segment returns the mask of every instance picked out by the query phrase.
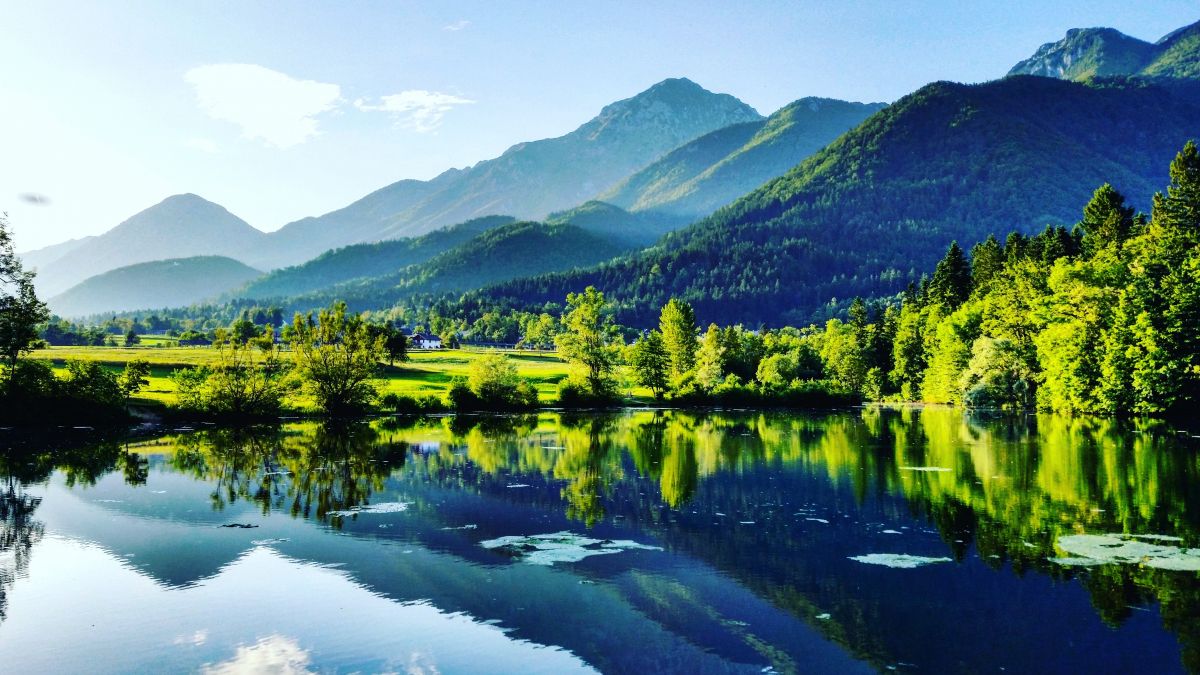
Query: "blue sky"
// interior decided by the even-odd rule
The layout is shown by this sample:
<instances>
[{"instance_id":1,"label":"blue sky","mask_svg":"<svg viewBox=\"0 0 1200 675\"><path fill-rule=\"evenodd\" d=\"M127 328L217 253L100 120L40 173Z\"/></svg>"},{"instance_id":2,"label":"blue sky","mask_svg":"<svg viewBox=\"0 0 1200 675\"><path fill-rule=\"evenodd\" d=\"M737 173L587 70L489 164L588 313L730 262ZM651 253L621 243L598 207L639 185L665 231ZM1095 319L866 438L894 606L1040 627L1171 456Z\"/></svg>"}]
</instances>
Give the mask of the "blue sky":
<instances>
[{"instance_id":1,"label":"blue sky","mask_svg":"<svg viewBox=\"0 0 1200 675\"><path fill-rule=\"evenodd\" d=\"M331 211L397 179L422 178L496 156L515 142L559 135L593 117L604 104L628 97L667 77L686 76L713 91L732 93L765 114L809 94L862 101L891 101L933 80L980 81L997 78L1043 43L1059 39L1068 28L1105 25L1149 41L1200 18L1196 0L1122 1L768 2L243 2L239 1L75 2L9 2L0 7L0 63L0 209L8 212L21 250L108 230L126 217L172 194L191 191L223 205L261 230L271 230L297 218ZM37 206L19 198L26 193L45 195L49 202Z\"/></svg>"}]
</instances>

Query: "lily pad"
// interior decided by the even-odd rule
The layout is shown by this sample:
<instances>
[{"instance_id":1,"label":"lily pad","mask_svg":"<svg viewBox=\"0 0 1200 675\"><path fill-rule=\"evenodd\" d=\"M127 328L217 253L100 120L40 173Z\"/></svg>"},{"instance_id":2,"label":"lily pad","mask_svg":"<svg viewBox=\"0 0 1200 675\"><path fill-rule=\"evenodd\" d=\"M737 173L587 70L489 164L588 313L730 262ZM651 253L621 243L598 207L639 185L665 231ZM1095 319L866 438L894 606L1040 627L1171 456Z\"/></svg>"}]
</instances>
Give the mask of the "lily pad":
<instances>
[{"instance_id":1,"label":"lily pad","mask_svg":"<svg viewBox=\"0 0 1200 675\"><path fill-rule=\"evenodd\" d=\"M527 563L548 566L560 562L577 562L591 556L615 554L627 550L662 550L661 547L642 544L631 540L604 540L589 538L566 531L553 533L525 536L508 536L479 542L486 549L504 551L521 558Z\"/></svg>"},{"instance_id":2,"label":"lily pad","mask_svg":"<svg viewBox=\"0 0 1200 675\"><path fill-rule=\"evenodd\" d=\"M382 514L402 512L407 510L413 504L410 502L387 502L378 504L353 507L349 509L337 511L330 511L327 515L334 516L352 516L360 514Z\"/></svg>"},{"instance_id":3,"label":"lily pad","mask_svg":"<svg viewBox=\"0 0 1200 675\"><path fill-rule=\"evenodd\" d=\"M1057 547L1069 556L1049 559L1059 565L1086 566L1109 564L1139 564L1158 569L1180 571L1200 571L1200 549L1191 549L1160 542L1175 542L1181 539L1165 535L1131 535L1115 533L1111 534L1085 534L1062 536L1057 541Z\"/></svg>"},{"instance_id":4,"label":"lily pad","mask_svg":"<svg viewBox=\"0 0 1200 675\"><path fill-rule=\"evenodd\" d=\"M911 569L931 564L946 562L952 562L952 558L944 557L929 557L904 554L877 553L858 556L848 558L861 563L885 566L897 569Z\"/></svg>"}]
</instances>

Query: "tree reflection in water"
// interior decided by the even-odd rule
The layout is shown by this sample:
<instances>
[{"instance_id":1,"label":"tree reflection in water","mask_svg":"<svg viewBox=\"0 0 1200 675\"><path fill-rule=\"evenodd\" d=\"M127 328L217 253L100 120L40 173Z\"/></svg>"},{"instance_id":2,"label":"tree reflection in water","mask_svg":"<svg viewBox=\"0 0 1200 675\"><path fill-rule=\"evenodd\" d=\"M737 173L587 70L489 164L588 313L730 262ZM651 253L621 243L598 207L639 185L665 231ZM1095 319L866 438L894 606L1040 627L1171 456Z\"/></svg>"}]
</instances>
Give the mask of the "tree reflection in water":
<instances>
[{"instance_id":1,"label":"tree reflection in water","mask_svg":"<svg viewBox=\"0 0 1200 675\"><path fill-rule=\"evenodd\" d=\"M474 492L554 509L587 527L623 517L734 576L757 594L796 616L811 617L819 606L835 616L820 625L826 636L871 659L880 658L879 618L850 583L832 577L807 554L812 544L767 509L799 498L787 476L826 478L838 497L860 505L886 496L904 518L913 517L935 528L955 560L965 560L973 548L988 567L1065 579L1079 576L1099 616L1115 627L1130 617L1132 607L1158 602L1165 625L1181 639L1186 667L1200 672L1200 575L1131 565L1109 565L1084 571L1055 564L1057 538L1070 534L1114 532L1181 536L1184 546L1200 547L1200 455L1159 422L1048 416L985 418L942 409L870 409L832 414L636 412L617 414L445 418L405 423L389 420L340 425L306 422L273 428L203 431L159 439L150 447L113 445L0 456L0 472L8 482L0 508L4 530L0 534L0 618L6 589L25 566L43 528L31 517L38 503L21 490L60 469L68 485L89 484L118 469L130 485L144 485L151 467L147 455L162 454L167 468L211 483L211 507L220 510L241 499L256 503L263 512L275 511L341 526L346 511L369 504L393 479ZM687 514L741 513L760 522L756 528L703 528ZM505 490L518 482L535 489Z\"/></svg>"}]
</instances>

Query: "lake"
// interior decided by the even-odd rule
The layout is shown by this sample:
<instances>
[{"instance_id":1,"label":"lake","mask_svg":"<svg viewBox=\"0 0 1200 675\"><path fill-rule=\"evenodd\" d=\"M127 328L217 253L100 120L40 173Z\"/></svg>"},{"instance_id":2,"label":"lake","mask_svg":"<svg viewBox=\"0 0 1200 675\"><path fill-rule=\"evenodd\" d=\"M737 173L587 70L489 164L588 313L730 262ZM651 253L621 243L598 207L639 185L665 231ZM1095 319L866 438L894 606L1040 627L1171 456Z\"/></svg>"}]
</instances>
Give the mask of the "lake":
<instances>
[{"instance_id":1,"label":"lake","mask_svg":"<svg viewBox=\"0 0 1200 675\"><path fill-rule=\"evenodd\" d=\"M0 455L0 667L4 672L485 672L489 673L652 672L1172 673L1200 671L1200 440L1165 423L1042 416L982 418L947 409L868 409L809 413L630 411L599 415L467 416L335 426L306 422L259 430L189 429L133 440L29 443Z\"/></svg>"}]
</instances>

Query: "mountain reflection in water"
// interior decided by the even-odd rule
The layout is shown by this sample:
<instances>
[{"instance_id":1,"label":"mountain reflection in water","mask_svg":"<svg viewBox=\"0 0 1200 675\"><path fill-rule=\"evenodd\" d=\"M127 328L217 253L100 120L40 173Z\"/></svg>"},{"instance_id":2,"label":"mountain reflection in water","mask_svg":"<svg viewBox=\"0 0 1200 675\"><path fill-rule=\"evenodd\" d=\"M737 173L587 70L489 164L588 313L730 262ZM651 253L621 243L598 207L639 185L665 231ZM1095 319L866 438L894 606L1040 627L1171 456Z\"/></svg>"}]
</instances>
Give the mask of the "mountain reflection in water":
<instances>
[{"instance_id":1,"label":"mountain reflection in water","mask_svg":"<svg viewBox=\"0 0 1200 675\"><path fill-rule=\"evenodd\" d=\"M1200 543L1200 454L1191 439L1160 423L1056 417L972 418L950 409L872 409L814 414L634 411L599 415L480 416L333 426L309 422L254 430L213 429L127 443L9 451L0 456L0 652L16 670L122 671L155 668L225 672L253 663L307 670L523 671L832 672L917 669L927 672L1200 671L1200 572L1188 568ZM1083 560L1060 544L1111 540L1077 535L1140 535L1111 541L1149 542L1164 562Z\"/></svg>"}]
</instances>

